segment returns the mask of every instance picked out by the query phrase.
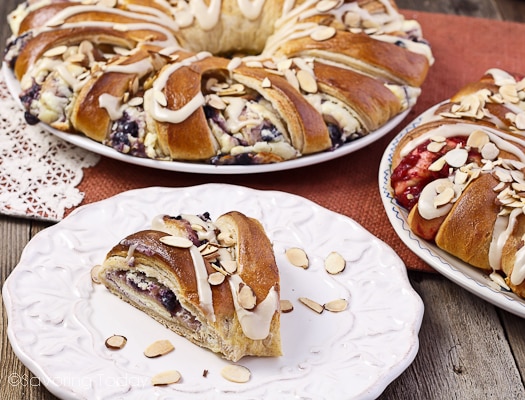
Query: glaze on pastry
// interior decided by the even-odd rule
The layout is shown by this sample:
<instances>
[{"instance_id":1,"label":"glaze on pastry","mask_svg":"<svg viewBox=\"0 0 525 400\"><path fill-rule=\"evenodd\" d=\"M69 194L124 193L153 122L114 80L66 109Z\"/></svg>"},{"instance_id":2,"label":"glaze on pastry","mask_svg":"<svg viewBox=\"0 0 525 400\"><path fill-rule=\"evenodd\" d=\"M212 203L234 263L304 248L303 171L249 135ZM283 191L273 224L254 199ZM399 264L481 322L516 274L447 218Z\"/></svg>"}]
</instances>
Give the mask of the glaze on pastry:
<instances>
[{"instance_id":1,"label":"glaze on pastry","mask_svg":"<svg viewBox=\"0 0 525 400\"><path fill-rule=\"evenodd\" d=\"M509 288L521 297L525 296L525 78L521 75L508 73L499 69L490 69L479 81L467 85L448 101L437 107L436 112L401 139L393 154L391 182L394 196L398 203L409 210L408 222L412 232L425 239L435 242L437 246L473 266L485 270L499 283L504 279Z\"/></svg>"},{"instance_id":2,"label":"glaze on pastry","mask_svg":"<svg viewBox=\"0 0 525 400\"><path fill-rule=\"evenodd\" d=\"M223 355L226 359L237 361L244 356L281 356L280 323L280 280L272 246L261 224L256 220L236 211L232 211L221 216L213 223L207 214L199 216L184 214L178 217L160 216L153 221L152 229L134 233L125 238L110 250L98 274L99 280L114 294L147 314L173 331L202 347ZM218 274L223 278L218 282L211 277Z\"/></svg>"},{"instance_id":3,"label":"glaze on pastry","mask_svg":"<svg viewBox=\"0 0 525 400\"><path fill-rule=\"evenodd\" d=\"M13 34L7 46L5 59L21 86L21 99L29 123L41 121L58 130L82 134L131 156L219 164L254 164L278 162L336 148L379 128L415 103L433 58L417 22L405 19L391 0L363 0L346 2L341 0L194 0L167 1L125 0L37 0L21 4L8 18Z\"/></svg>"}]
</instances>

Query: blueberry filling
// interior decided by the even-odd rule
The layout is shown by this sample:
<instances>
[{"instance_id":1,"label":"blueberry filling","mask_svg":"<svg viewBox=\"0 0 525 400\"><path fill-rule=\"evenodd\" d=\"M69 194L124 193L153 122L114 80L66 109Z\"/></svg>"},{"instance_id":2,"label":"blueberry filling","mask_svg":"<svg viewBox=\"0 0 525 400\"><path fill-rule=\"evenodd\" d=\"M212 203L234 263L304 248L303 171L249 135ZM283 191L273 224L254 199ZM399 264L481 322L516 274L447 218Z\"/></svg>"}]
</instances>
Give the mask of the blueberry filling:
<instances>
[{"instance_id":1,"label":"blueberry filling","mask_svg":"<svg viewBox=\"0 0 525 400\"><path fill-rule=\"evenodd\" d=\"M153 277L149 277L142 272L134 270L120 271L112 273L112 280L119 286L125 285L131 288L138 293L148 295L167 310L173 318L178 320L191 330L197 330L200 324L195 317L182 307L175 294L168 288Z\"/></svg>"},{"instance_id":2,"label":"blueberry filling","mask_svg":"<svg viewBox=\"0 0 525 400\"><path fill-rule=\"evenodd\" d=\"M122 117L113 124L112 131L109 138L109 145L119 152L128 154L139 157L147 157L145 147L140 137L140 128L139 123L135 120L126 112L124 112Z\"/></svg>"}]
</instances>

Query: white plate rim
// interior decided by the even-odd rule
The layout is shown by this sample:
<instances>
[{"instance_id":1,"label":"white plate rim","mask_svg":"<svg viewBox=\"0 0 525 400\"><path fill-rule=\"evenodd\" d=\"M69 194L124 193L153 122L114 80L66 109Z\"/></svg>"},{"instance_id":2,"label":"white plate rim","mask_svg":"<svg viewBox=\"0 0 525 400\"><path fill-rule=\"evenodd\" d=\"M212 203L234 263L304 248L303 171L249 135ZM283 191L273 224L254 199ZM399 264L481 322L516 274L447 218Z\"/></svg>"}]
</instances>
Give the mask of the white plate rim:
<instances>
[{"instance_id":1,"label":"white plate rim","mask_svg":"<svg viewBox=\"0 0 525 400\"><path fill-rule=\"evenodd\" d=\"M388 145L381 159L378 176L381 199L390 222L397 234L405 245L438 272L465 289L488 302L520 317L525 318L525 300L512 293L493 282L486 273L463 262L440 249L435 245L414 235L408 227L406 210L399 206L393 197L390 186L392 155L399 141L409 132L418 126L438 108L444 102L441 102L425 111L406 126Z\"/></svg>"},{"instance_id":2,"label":"white plate rim","mask_svg":"<svg viewBox=\"0 0 525 400\"><path fill-rule=\"evenodd\" d=\"M37 126L70 143L84 149L109 158L131 164L161 170L202 174L251 174L281 171L305 167L329 161L355 152L373 143L389 133L399 124L403 121L411 109L409 108L396 116L376 130L356 140L349 142L334 150L330 150L300 157L296 159L271 164L251 165L216 165L176 161L165 161L136 157L124 154L82 135L73 134L57 130L43 123L38 123ZM12 72L4 61L2 69L7 86L12 96L18 101L19 85Z\"/></svg>"},{"instance_id":3,"label":"white plate rim","mask_svg":"<svg viewBox=\"0 0 525 400\"><path fill-rule=\"evenodd\" d=\"M77 395L62 385L57 384L50 378L49 371L34 361L31 355L16 338L14 325L19 317L14 310L16 299L10 292L17 286L20 274L24 273L30 266L25 262L29 252L39 251L35 247L42 244L40 238L59 232L64 220L73 223L78 214L88 212L95 212L97 208L106 207L108 202L125 200L129 202L133 198L141 198L145 195L158 191L168 194L188 190L196 192L223 190L229 192L247 193L251 196L261 195L265 198L295 201L308 206L319 212L328 214L345 221L352 229L356 229L369 240L380 247L382 254L392 263L396 274L395 278L401 281L403 285L399 289L407 302L407 306L413 310L409 317L409 326L402 330L403 340L406 346L403 350L403 356L381 371L370 383L366 390L351 398L360 399L370 399L375 398L412 363L419 349L418 333L421 325L423 314L423 304L420 298L410 285L404 264L394 251L387 245L372 235L354 221L349 218L328 210L304 198L284 192L272 191L261 191L233 185L223 184L206 184L184 188L169 188L155 187L143 189L137 189L122 193L111 198L80 207L74 211L61 222L37 234L24 250L19 263L6 280L3 289L3 298L8 317L8 324L7 333L13 349L22 362L38 377L51 392L61 398L78 399ZM390 305L391 299L385 300ZM389 344L393 337L389 337ZM219 398L231 398L228 396Z\"/></svg>"}]
</instances>

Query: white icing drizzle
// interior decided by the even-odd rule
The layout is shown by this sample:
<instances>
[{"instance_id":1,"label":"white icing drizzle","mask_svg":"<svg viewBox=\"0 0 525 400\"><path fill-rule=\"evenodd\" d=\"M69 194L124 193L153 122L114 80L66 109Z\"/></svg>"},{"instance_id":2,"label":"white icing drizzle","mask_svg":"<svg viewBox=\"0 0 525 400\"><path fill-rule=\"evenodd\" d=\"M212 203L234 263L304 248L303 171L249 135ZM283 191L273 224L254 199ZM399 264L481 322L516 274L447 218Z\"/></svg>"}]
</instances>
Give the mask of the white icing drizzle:
<instances>
[{"instance_id":1,"label":"white icing drizzle","mask_svg":"<svg viewBox=\"0 0 525 400\"><path fill-rule=\"evenodd\" d=\"M525 279L525 246L523 246L516 252L514 266L512 272L510 276L510 282L515 285L522 284Z\"/></svg>"},{"instance_id":2,"label":"white icing drizzle","mask_svg":"<svg viewBox=\"0 0 525 400\"><path fill-rule=\"evenodd\" d=\"M125 65L121 64L108 64L103 68L105 72L112 72L130 74L137 74L141 78L152 71L153 67L149 58L145 58L141 60L134 63Z\"/></svg>"},{"instance_id":3,"label":"white icing drizzle","mask_svg":"<svg viewBox=\"0 0 525 400\"><path fill-rule=\"evenodd\" d=\"M503 248L514 228L516 223L516 217L523 212L521 208L512 209L511 215L503 216L499 215L496 220L493 229L493 234L489 249L489 264L493 270L501 270L501 263Z\"/></svg>"},{"instance_id":4,"label":"white icing drizzle","mask_svg":"<svg viewBox=\"0 0 525 400\"><path fill-rule=\"evenodd\" d=\"M244 283L238 274L233 274L228 280L232 295L237 316L244 334L249 338L253 340L263 340L269 335L271 322L275 312L279 310L279 297L274 287L272 287L263 301L257 304L256 308L252 311L247 310L240 306L237 299L237 294L241 283Z\"/></svg>"},{"instance_id":5,"label":"white icing drizzle","mask_svg":"<svg viewBox=\"0 0 525 400\"><path fill-rule=\"evenodd\" d=\"M116 120L121 118L123 114L123 109L121 99L117 97L111 95L107 93L104 93L99 96L99 106L107 111L111 120Z\"/></svg>"},{"instance_id":6,"label":"white icing drizzle","mask_svg":"<svg viewBox=\"0 0 525 400\"><path fill-rule=\"evenodd\" d=\"M152 117L158 121L163 122L179 123L185 120L201 106L205 104L205 99L201 91L187 103L180 108L176 110L169 109L160 105L157 101L154 100L154 96L147 96L147 102L150 106L150 110L152 113ZM185 66L188 66L195 62L211 56L211 53L205 52L201 52L194 56L187 58L182 61L173 63L165 68L157 78L154 83L152 89L148 90L148 92L154 90L161 92L163 91L169 78L176 70Z\"/></svg>"},{"instance_id":7,"label":"white icing drizzle","mask_svg":"<svg viewBox=\"0 0 525 400\"><path fill-rule=\"evenodd\" d=\"M221 0L211 0L209 6L206 6L203 0L190 0L190 6L194 16L197 20L200 26L205 30L210 30L218 23L220 15L221 7Z\"/></svg>"},{"instance_id":8,"label":"white icing drizzle","mask_svg":"<svg viewBox=\"0 0 525 400\"><path fill-rule=\"evenodd\" d=\"M207 317L210 321L215 322L216 318L214 313L213 300L211 287L208 281L208 275L203 257L196 246L191 246L190 251L194 266L200 305L205 311Z\"/></svg>"},{"instance_id":9,"label":"white icing drizzle","mask_svg":"<svg viewBox=\"0 0 525 400\"><path fill-rule=\"evenodd\" d=\"M260 15L263 7L266 0L237 0L240 9L243 15L247 18L251 20L257 19Z\"/></svg>"}]
</instances>

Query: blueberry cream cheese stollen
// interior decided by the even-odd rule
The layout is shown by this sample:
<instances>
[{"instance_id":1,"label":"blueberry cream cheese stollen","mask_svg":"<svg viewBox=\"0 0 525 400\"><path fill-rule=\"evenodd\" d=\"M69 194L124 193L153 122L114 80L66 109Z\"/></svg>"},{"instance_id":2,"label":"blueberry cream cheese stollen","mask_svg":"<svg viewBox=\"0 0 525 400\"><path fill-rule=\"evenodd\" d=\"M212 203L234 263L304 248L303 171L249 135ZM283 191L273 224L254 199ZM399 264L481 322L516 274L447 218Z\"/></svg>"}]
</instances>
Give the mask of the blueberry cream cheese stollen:
<instances>
[{"instance_id":1,"label":"blueberry cream cheese stollen","mask_svg":"<svg viewBox=\"0 0 525 400\"><path fill-rule=\"evenodd\" d=\"M280 333L280 280L272 246L260 222L233 210L212 221L207 213L200 215L160 216L155 218L150 229L134 233L123 239L109 251L105 260L98 270L98 280L106 286L109 291L195 344L219 354L230 361L237 361L244 356L278 356L282 355Z\"/></svg>"},{"instance_id":2,"label":"blueberry cream cheese stollen","mask_svg":"<svg viewBox=\"0 0 525 400\"><path fill-rule=\"evenodd\" d=\"M158 160L224 164L261 164L279 162L334 149L378 129L415 104L433 59L429 44L424 39L418 21L404 19L393 0L182 0L178 1L114 0L28 0L7 17L13 34L7 44L4 60L21 87L20 98L30 123L41 122L57 130L83 135L125 154Z\"/></svg>"}]
</instances>

